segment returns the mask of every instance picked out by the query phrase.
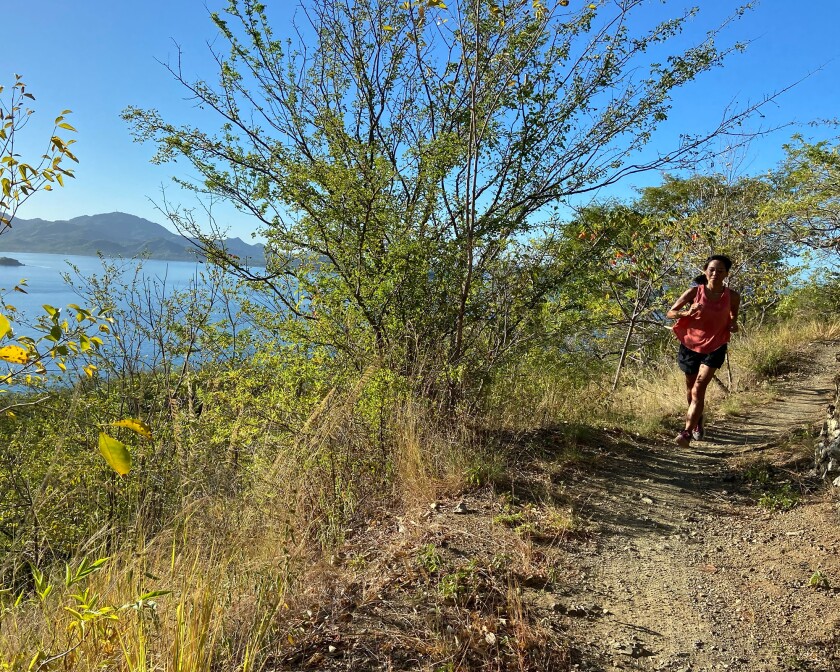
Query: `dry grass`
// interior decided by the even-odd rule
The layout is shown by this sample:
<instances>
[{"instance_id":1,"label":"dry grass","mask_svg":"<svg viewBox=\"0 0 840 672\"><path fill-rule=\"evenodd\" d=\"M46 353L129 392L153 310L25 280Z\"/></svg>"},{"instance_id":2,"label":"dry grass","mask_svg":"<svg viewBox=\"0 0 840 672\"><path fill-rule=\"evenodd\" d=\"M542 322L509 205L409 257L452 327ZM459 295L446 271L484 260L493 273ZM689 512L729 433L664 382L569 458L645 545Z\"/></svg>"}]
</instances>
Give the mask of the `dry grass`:
<instances>
[{"instance_id":1,"label":"dry grass","mask_svg":"<svg viewBox=\"0 0 840 672\"><path fill-rule=\"evenodd\" d=\"M272 659L294 649L299 637L296 626L301 611L338 580L336 572L327 566L301 533L291 528L288 517L268 506L228 501L203 501L179 524L137 549L117 554L83 581L68 587L60 570L48 579L52 589L43 600L29 592L15 605L15 595L6 595L0 623L0 668L17 672L53 669L92 670L203 672L215 669L251 671L262 669ZM78 595L88 595L87 605L80 606Z\"/></svg>"},{"instance_id":2,"label":"dry grass","mask_svg":"<svg viewBox=\"0 0 840 672\"><path fill-rule=\"evenodd\" d=\"M646 361L644 367L630 366L623 372L622 383L615 392L611 391L612 370L594 374L584 381L568 378L556 371L535 366L533 370L520 371L509 391L515 402L494 401L491 421L494 427L516 432L530 432L562 421L574 425L605 428L613 427L645 436L658 436L671 431L680 424L687 407L684 376L674 361L674 348L668 348L659 359ZM803 365L802 352L813 342L840 340L840 321L800 321L773 325L748 333L741 333L733 338L727 363L716 375L719 382L709 385L707 396L710 416L722 416L742 412L745 408L765 401L768 393L766 381Z\"/></svg>"},{"instance_id":3,"label":"dry grass","mask_svg":"<svg viewBox=\"0 0 840 672\"><path fill-rule=\"evenodd\" d=\"M301 621L300 638L282 657L281 669L410 669L434 671L567 669L564 662L567 650L555 629L545 626L543 616L523 594L523 578L548 586L551 569L543 553L535 549L532 538L482 516L452 516L453 500L443 500L440 509L408 512L396 521L374 528L348 544L341 564L353 574L333 586L333 593L322 593L310 611L321 614ZM473 505L482 509L492 506L493 499L486 491L469 499ZM341 663L328 660L330 644L338 649Z\"/></svg>"},{"instance_id":4,"label":"dry grass","mask_svg":"<svg viewBox=\"0 0 840 672\"><path fill-rule=\"evenodd\" d=\"M60 573L46 578L49 594L33 595L17 604L5 603L0 636L0 651L4 652L2 663L12 670L35 670L61 667L85 672L96 669L145 670L163 666L167 669L190 670L205 669L214 650L210 636L214 629L211 622L213 613L209 577L202 573L184 572L178 590L169 589L172 594L141 597L152 592L138 587L151 582L143 576L156 570L162 575L156 583L173 587L179 582L175 574L182 567L173 559L169 573L147 554L142 560L126 564L126 558L110 559L100 571L81 581L68 586Z\"/></svg>"},{"instance_id":5,"label":"dry grass","mask_svg":"<svg viewBox=\"0 0 840 672\"><path fill-rule=\"evenodd\" d=\"M95 670L196 672L214 669L253 671L299 650L300 605L325 602L334 585L341 584L341 571L324 561L380 509L391 508L397 511L424 509L442 493L463 488L469 432L451 433L432 420L432 413L416 403L399 404L386 431L387 445L371 439L368 425L359 421L355 409L365 380L344 395L333 391L315 411L295 443L273 444L270 432L263 437L262 454L275 456L259 468L253 486L238 496L209 497L190 503L165 530L146 541L140 532L136 548L125 546L84 581L67 587L60 566L47 580L51 591L41 599L23 585L20 591L4 594L0 620L0 669L33 672L61 667L86 672ZM162 595L142 595L164 590Z\"/></svg>"},{"instance_id":6,"label":"dry grass","mask_svg":"<svg viewBox=\"0 0 840 672\"><path fill-rule=\"evenodd\" d=\"M775 325L752 334L740 336L733 345L733 364L741 373L743 384L747 388L769 378L794 371L802 364L801 355L804 346L817 341L835 341L840 339L840 321L825 322L817 321L798 321Z\"/></svg>"}]
</instances>

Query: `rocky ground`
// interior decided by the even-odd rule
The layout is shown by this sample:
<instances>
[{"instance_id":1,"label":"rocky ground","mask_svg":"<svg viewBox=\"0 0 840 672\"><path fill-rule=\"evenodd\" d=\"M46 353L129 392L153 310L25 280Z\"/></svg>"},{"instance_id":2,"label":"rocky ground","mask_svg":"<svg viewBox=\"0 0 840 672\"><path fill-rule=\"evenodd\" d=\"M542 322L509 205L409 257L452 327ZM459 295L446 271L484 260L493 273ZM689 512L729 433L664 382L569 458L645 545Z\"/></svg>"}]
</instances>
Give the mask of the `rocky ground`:
<instances>
[{"instance_id":1,"label":"rocky ground","mask_svg":"<svg viewBox=\"0 0 840 672\"><path fill-rule=\"evenodd\" d=\"M442 496L397 519L383 513L318 572L305 603L292 605L286 636L291 646L271 661L270 669L351 670L629 670L840 671L840 495L837 489L809 475L816 433L834 388L836 344L815 344L796 372L777 382L767 404L711 424L707 439L682 449L669 442L650 442L607 427L603 431L567 426L509 440L522 452L510 473L465 495Z\"/></svg>"}]
</instances>

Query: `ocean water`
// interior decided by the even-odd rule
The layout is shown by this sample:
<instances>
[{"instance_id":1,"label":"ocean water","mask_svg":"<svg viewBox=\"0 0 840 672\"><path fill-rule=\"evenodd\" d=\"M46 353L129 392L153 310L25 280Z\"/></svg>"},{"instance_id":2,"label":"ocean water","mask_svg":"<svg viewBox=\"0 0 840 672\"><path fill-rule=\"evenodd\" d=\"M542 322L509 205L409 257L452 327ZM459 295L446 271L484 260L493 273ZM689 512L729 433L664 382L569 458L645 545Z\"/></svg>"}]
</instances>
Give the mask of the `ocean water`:
<instances>
[{"instance_id":1,"label":"ocean water","mask_svg":"<svg viewBox=\"0 0 840 672\"><path fill-rule=\"evenodd\" d=\"M44 304L60 309L72 322L76 313L67 309L68 304L75 304L95 312L99 309L64 280L67 274L78 287L85 287L85 278L120 275L127 284L134 279L146 292L134 298L143 309L141 319L147 328L159 318L160 299L170 300L176 291L206 286L202 273L206 268L204 264L196 262L150 260L106 260L111 265L107 270L98 257L33 253L14 253L0 256L10 256L25 265L16 267L0 266L0 313L10 318L18 335L37 334L31 323L45 315ZM118 323L115 327L120 336L119 345L112 336L93 331L104 340L98 365L101 375L107 375L106 370L117 374L122 369L121 358L128 357L133 363L134 370L151 370L160 367L162 354L154 339L150 339L117 314ZM60 373L53 362L46 361L48 370L57 377L51 384L63 384L81 375L84 357L68 360L66 373ZM191 303L187 298L169 317L185 325L191 312ZM16 368L0 361L0 377ZM169 354L169 363L182 361L177 355ZM213 311L211 319L224 319L227 313L217 315ZM14 391L21 388L5 386ZM24 291L14 290L17 285Z\"/></svg>"},{"instance_id":2,"label":"ocean water","mask_svg":"<svg viewBox=\"0 0 840 672\"><path fill-rule=\"evenodd\" d=\"M77 271L80 276L103 275L105 271L101 260L97 257L33 253L3 253L25 264L20 267L0 266L0 292L4 304L11 304L31 318L43 314L43 304L65 309L68 304L82 304L82 299L64 280L64 273L76 279ZM169 289L183 289L198 279L204 264L182 261L145 260L141 261L126 260L116 262L122 269L126 277L133 275L138 264L142 263L141 272L145 278L164 284ZM14 287L23 280L27 281L23 292L14 291Z\"/></svg>"}]
</instances>

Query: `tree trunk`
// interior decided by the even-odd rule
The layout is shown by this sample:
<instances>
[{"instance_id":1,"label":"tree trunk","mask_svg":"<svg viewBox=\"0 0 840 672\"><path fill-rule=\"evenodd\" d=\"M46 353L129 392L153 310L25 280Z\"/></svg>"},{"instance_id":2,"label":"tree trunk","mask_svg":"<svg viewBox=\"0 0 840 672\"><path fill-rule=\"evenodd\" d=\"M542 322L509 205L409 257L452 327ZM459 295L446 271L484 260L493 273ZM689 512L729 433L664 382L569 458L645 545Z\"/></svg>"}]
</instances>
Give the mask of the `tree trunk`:
<instances>
[{"instance_id":1,"label":"tree trunk","mask_svg":"<svg viewBox=\"0 0 840 672\"><path fill-rule=\"evenodd\" d=\"M612 387L613 393L617 388L621 372L625 363L628 349L635 326L637 316L634 308L634 313L631 319L621 352Z\"/></svg>"}]
</instances>

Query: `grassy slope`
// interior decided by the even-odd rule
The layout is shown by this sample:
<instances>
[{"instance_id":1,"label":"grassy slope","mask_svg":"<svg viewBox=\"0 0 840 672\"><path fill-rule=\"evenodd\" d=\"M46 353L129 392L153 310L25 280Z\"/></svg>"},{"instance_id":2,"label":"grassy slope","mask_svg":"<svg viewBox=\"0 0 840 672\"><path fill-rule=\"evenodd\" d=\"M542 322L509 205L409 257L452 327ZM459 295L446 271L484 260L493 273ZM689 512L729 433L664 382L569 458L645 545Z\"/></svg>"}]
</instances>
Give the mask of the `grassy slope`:
<instances>
[{"instance_id":1,"label":"grassy slope","mask_svg":"<svg viewBox=\"0 0 840 672\"><path fill-rule=\"evenodd\" d=\"M147 670L366 669L383 663L406 669L563 669L568 657L560 634L541 622L542 607L527 593L575 572L575 567L554 566L535 541L557 544L585 543L586 531L564 491L570 475L597 466L600 446L666 438L677 424L684 405L679 371L666 362L632 373L618 395L606 396L607 382L594 381L579 394L577 406L553 393L538 406L486 424L485 430L441 428L419 407L405 404L393 417L389 474L354 473L353 464L374 464L353 439L352 398L337 401L313 415L305 464L289 451L263 467L252 486L235 495L209 492L189 499L164 529L147 536L141 529L118 550L103 550L93 541L69 563L77 569L82 557L113 556L97 571L68 586L61 566L26 591L19 603L14 592L3 595L0 660L8 669ZM710 392L712 408L719 414L762 400L768 376L783 373L805 341L839 338L840 325L797 323L738 338L732 349L733 394L725 399L717 387ZM470 505L488 514L450 525L462 494L469 492ZM339 464L326 446L336 443L358 452ZM352 500L333 491L342 483L352 492ZM31 591L52 586L43 599Z\"/></svg>"}]
</instances>

